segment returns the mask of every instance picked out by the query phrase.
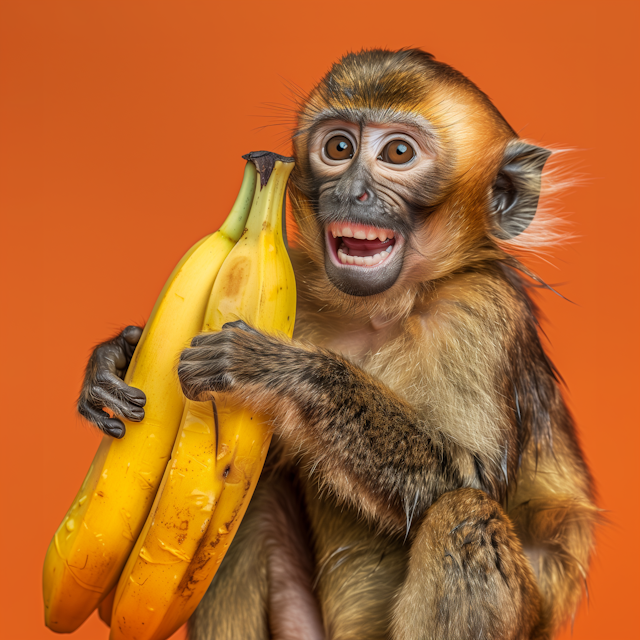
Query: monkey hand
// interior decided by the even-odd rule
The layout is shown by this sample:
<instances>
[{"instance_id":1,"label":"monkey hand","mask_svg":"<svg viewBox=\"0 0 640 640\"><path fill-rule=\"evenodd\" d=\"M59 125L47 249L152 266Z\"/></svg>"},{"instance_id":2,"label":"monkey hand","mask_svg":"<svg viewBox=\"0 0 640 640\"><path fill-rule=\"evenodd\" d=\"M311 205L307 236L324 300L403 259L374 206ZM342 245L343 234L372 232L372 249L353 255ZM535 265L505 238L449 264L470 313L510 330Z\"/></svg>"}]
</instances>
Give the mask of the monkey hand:
<instances>
[{"instance_id":1,"label":"monkey hand","mask_svg":"<svg viewBox=\"0 0 640 640\"><path fill-rule=\"evenodd\" d=\"M118 335L112 339L98 345L94 350L87 365L83 384L78 403L78 410L81 415L106 433L117 438L123 437L125 433L124 423L116 415L135 422L141 421L144 417L145 394L140 390L126 385L123 380L137 344L142 334L142 327L128 326ZM104 408L114 413L114 417L110 417Z\"/></svg>"},{"instance_id":2,"label":"monkey hand","mask_svg":"<svg viewBox=\"0 0 640 640\"><path fill-rule=\"evenodd\" d=\"M221 331L201 334L193 339L190 347L182 352L178 372L183 391L186 397L193 400L204 399L210 391L220 392L243 393L250 389L257 391L273 385L284 363L283 358L288 351L297 349L290 344L286 345L277 339L260 333L239 319L238 321L224 324Z\"/></svg>"}]
</instances>

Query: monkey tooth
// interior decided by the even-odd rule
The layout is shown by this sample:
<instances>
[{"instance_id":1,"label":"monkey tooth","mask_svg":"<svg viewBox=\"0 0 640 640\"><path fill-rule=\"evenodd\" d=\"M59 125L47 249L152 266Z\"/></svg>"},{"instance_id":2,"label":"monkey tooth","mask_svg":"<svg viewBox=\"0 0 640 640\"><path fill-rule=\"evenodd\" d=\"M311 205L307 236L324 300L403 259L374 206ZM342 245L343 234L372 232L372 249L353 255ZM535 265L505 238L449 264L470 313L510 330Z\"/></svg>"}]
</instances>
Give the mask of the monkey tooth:
<instances>
[{"instance_id":1,"label":"monkey tooth","mask_svg":"<svg viewBox=\"0 0 640 640\"><path fill-rule=\"evenodd\" d=\"M385 229L367 225L353 224L343 226L341 223L331 223L328 228L334 238L341 237L352 237L356 239L372 241L377 239L382 242L395 237L395 232L389 229Z\"/></svg>"},{"instance_id":2,"label":"monkey tooth","mask_svg":"<svg viewBox=\"0 0 640 640\"><path fill-rule=\"evenodd\" d=\"M381 253L377 253L372 256L354 256L344 253L340 248L338 251L338 256L342 264L353 264L361 266L375 266L385 260L394 248L390 246Z\"/></svg>"},{"instance_id":3,"label":"monkey tooth","mask_svg":"<svg viewBox=\"0 0 640 640\"><path fill-rule=\"evenodd\" d=\"M340 264L368 267L373 267L385 261L393 251L397 239L394 231L367 225L337 223L333 223L327 226L327 231L333 239L330 249Z\"/></svg>"}]
</instances>

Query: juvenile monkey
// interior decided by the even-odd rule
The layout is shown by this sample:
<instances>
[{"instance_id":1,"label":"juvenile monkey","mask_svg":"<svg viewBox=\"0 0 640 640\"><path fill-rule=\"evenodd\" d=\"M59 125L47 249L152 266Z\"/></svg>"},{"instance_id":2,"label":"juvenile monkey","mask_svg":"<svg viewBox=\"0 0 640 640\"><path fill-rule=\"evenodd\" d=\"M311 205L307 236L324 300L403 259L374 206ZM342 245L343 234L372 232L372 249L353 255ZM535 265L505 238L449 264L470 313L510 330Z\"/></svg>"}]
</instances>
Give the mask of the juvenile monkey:
<instances>
[{"instance_id":1,"label":"juvenile monkey","mask_svg":"<svg viewBox=\"0 0 640 640\"><path fill-rule=\"evenodd\" d=\"M370 51L347 55L328 72L301 107L293 143L296 162L290 189L299 245L292 251L300 303L294 341L262 335L238 320L217 333L199 335L182 355L178 372L186 397L203 400L212 391L226 391L272 415L276 440L250 509L211 587L191 621L190 638L435 639L550 639L576 609L586 576L597 515L591 478L558 385L558 377L540 342L535 308L520 264L510 253L536 215L543 166L551 152L521 141L483 92L458 72L420 50ZM99 411L104 406L129 419L141 419L144 398L120 381L139 333L130 328L92 354L79 405L80 412L111 435L122 435L122 422Z\"/></svg>"}]
</instances>

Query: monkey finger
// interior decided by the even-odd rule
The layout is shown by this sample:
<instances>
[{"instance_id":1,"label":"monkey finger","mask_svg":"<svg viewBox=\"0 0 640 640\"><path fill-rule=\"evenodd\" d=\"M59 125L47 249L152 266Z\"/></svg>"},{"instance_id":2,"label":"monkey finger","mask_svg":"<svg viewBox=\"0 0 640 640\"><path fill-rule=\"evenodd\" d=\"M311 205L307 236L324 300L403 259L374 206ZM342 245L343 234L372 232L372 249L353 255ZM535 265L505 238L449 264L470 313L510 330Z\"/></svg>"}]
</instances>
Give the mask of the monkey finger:
<instances>
[{"instance_id":1,"label":"monkey finger","mask_svg":"<svg viewBox=\"0 0 640 640\"><path fill-rule=\"evenodd\" d=\"M124 329L118 338L118 340L124 352L127 362L127 366L130 361L142 335L143 328L131 325Z\"/></svg>"},{"instance_id":2,"label":"monkey finger","mask_svg":"<svg viewBox=\"0 0 640 640\"><path fill-rule=\"evenodd\" d=\"M134 325L130 325L125 328L120 335L129 345L136 346L139 341L141 336L143 332L143 328Z\"/></svg>"},{"instance_id":3,"label":"monkey finger","mask_svg":"<svg viewBox=\"0 0 640 640\"><path fill-rule=\"evenodd\" d=\"M228 391L234 383L233 376L226 371L215 362L189 362L181 361L178 370L178 374L183 392L188 399L194 400L198 399L208 392L214 391L219 392Z\"/></svg>"},{"instance_id":4,"label":"monkey finger","mask_svg":"<svg viewBox=\"0 0 640 640\"><path fill-rule=\"evenodd\" d=\"M123 383L123 386L118 388L120 391L129 402L136 405L141 407L146 404L146 395L142 390L135 387L132 387Z\"/></svg>"},{"instance_id":5,"label":"monkey finger","mask_svg":"<svg viewBox=\"0 0 640 640\"><path fill-rule=\"evenodd\" d=\"M192 372L201 377L206 378L214 376L218 373L231 367L233 361L234 345L230 343L229 339L225 336L218 334L214 339L205 344L198 344L182 351L179 358L178 375L183 376L188 375Z\"/></svg>"},{"instance_id":6,"label":"monkey finger","mask_svg":"<svg viewBox=\"0 0 640 640\"><path fill-rule=\"evenodd\" d=\"M94 407L98 406L108 408L116 414L134 422L139 422L144 419L145 412L140 406L133 405L118 395L110 393L102 387L94 385L91 389L91 397L94 403Z\"/></svg>"},{"instance_id":7,"label":"monkey finger","mask_svg":"<svg viewBox=\"0 0 640 640\"><path fill-rule=\"evenodd\" d=\"M199 334L192 339L189 346L191 349L199 347L205 344L210 334ZM184 349L181 355L181 358L186 356L189 353L189 349Z\"/></svg>"},{"instance_id":8,"label":"monkey finger","mask_svg":"<svg viewBox=\"0 0 640 640\"><path fill-rule=\"evenodd\" d=\"M247 324L241 319L235 321L226 323L222 326L222 330L233 329L237 329L251 333L258 334L259 332L252 327Z\"/></svg>"},{"instance_id":9,"label":"monkey finger","mask_svg":"<svg viewBox=\"0 0 640 640\"><path fill-rule=\"evenodd\" d=\"M128 364L127 355L125 352L125 345L119 340L99 346L94 352L94 356L98 371L109 371L115 374L120 372L123 378Z\"/></svg>"},{"instance_id":10,"label":"monkey finger","mask_svg":"<svg viewBox=\"0 0 640 640\"><path fill-rule=\"evenodd\" d=\"M117 397L124 401L135 405L142 408L146 403L146 396L142 390L128 385L121 380L118 376L111 372L106 370L102 370L96 375L94 387L101 387L109 394Z\"/></svg>"},{"instance_id":11,"label":"monkey finger","mask_svg":"<svg viewBox=\"0 0 640 640\"><path fill-rule=\"evenodd\" d=\"M96 409L87 402L83 400L78 403L78 410L80 415L96 426L105 433L113 437L120 439L125 435L126 430L124 424L116 418L110 418L104 411Z\"/></svg>"},{"instance_id":12,"label":"monkey finger","mask_svg":"<svg viewBox=\"0 0 640 640\"><path fill-rule=\"evenodd\" d=\"M183 357L188 358L212 358L221 356L230 349L240 349L246 345L248 337L237 331L229 330L239 328L235 326L229 327L230 323L226 323L223 327L221 331L201 334L193 338L189 349L183 350ZM260 335L249 327L247 333Z\"/></svg>"},{"instance_id":13,"label":"monkey finger","mask_svg":"<svg viewBox=\"0 0 640 640\"><path fill-rule=\"evenodd\" d=\"M199 401L206 392L206 387L207 385L197 381L181 366L178 370L178 373L182 390L184 395L188 400Z\"/></svg>"},{"instance_id":14,"label":"monkey finger","mask_svg":"<svg viewBox=\"0 0 640 640\"><path fill-rule=\"evenodd\" d=\"M201 333L193 338L190 344L190 348L196 348L205 346L209 346L213 344L217 341L221 339L221 332L216 331L216 332ZM188 350L184 350L183 354L188 352Z\"/></svg>"}]
</instances>

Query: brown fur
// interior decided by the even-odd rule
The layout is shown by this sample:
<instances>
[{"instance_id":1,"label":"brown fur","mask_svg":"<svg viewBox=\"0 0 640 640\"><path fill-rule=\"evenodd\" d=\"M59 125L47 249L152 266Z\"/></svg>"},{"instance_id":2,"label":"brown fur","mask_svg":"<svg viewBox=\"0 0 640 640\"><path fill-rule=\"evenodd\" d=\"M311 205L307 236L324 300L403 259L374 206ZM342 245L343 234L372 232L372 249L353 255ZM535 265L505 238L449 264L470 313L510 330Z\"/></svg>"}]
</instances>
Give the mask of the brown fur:
<instances>
[{"instance_id":1,"label":"brown fur","mask_svg":"<svg viewBox=\"0 0 640 640\"><path fill-rule=\"evenodd\" d=\"M484 637L499 640L552 637L577 607L587 570L597 516L592 485L555 372L540 343L536 313L525 282L495 220L492 199L494 181L506 160L527 150L485 95L459 73L419 51L372 52L349 55L333 68L302 106L295 142L297 164L291 187L299 250L293 255L300 298L295 341L264 336L240 324L197 338L181 359L180 376L186 395L199 398L211 390L226 391L272 415L279 443L270 456L277 469L263 484L211 591L193 619L192 638L256 638L289 636L273 622L284 620L288 598L277 598L287 574L301 594L299 629L333 638L455 639ZM375 187L389 214L407 229L405 262L397 281L384 293L354 297L335 288L325 273L322 212L318 193L335 188L329 180L315 176L309 161L309 142L318 123L327 118L350 122L383 122L408 116L422 116L429 125L425 143L437 159L418 184L399 177L395 187L378 178ZM270 508L269 488L290 474L298 479L287 505L298 504L304 515L301 520L285 508ZM293 541L270 547L258 531L285 531L273 522L274 511L292 523ZM524 176L521 187L538 203L539 173Z\"/></svg>"},{"instance_id":2,"label":"brown fur","mask_svg":"<svg viewBox=\"0 0 640 640\"><path fill-rule=\"evenodd\" d=\"M499 505L482 492L471 489L460 489L441 496L428 511L412 547L409 573L403 584L394 613L395 639L408 640L415 638L413 629L424 629L424 638L511 638L522 640L546 636L541 616L541 600L532 570L523 553L521 545L514 533L512 524Z\"/></svg>"},{"instance_id":3,"label":"brown fur","mask_svg":"<svg viewBox=\"0 0 640 640\"><path fill-rule=\"evenodd\" d=\"M591 482L551 365L539 342L534 306L501 241L492 235L487 197L503 156L518 140L488 99L462 75L419 52L372 52L347 57L331 71L303 106L295 145L298 164L291 190L301 251L294 257L300 297L296 342L290 343L235 327L197 339L179 369L186 393L194 398L209 389L226 390L272 414L281 445L271 459L298 461L292 469L301 482L300 499L310 524L317 604L328 638L467 638L549 638L575 609L587 570L597 510L593 507ZM385 293L359 298L340 292L327 280L308 160L308 137L318 117L381 119L405 111L424 116L434 131L430 143L439 157L422 204L429 212L408 237L409 251L399 280ZM287 563L273 548L259 553L240 537L215 582L216 601L201 607L193 627L197 639L224 603L234 602L234 581L225 579L226 566L237 572L255 557L258 590L274 587L278 563ZM264 637L241 623L217 637ZM270 519L263 515L259 524L246 519L239 537L259 530ZM267 499L264 488L251 509L257 514ZM317 631L317 611L307 608L307 622ZM270 616L282 618L277 608L272 594ZM305 571L293 583L306 584Z\"/></svg>"}]
</instances>

